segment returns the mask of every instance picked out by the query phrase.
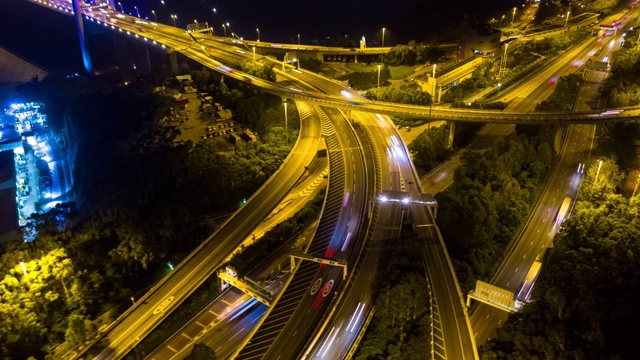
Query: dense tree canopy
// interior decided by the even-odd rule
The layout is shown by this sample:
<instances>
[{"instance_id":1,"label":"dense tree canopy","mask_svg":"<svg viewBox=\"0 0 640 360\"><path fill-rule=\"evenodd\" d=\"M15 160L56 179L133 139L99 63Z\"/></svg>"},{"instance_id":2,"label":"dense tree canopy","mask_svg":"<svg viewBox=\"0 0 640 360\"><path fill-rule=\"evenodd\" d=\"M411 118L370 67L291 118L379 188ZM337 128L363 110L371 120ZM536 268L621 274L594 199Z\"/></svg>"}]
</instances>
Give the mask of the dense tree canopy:
<instances>
[{"instance_id":1,"label":"dense tree canopy","mask_svg":"<svg viewBox=\"0 0 640 360\"><path fill-rule=\"evenodd\" d=\"M207 140L196 144L175 141L176 129L162 125L160 120L171 111L172 102L169 98L153 93L153 81L147 79L115 90L82 94L73 101L66 117L66 125L74 137L69 141L77 147L74 182L79 206L65 204L42 215L34 215L24 234L37 234L34 241L25 243L19 240L5 245L0 252L0 358L41 358L52 352L58 357L93 337L96 327L95 319L112 308L116 315L168 271L215 229L219 217L237 209L242 199L247 198L266 181L290 151L283 134L280 98L259 95L249 90L230 89L226 84L215 84L216 79L204 70L194 74L195 84L206 88L220 102L232 108L237 115L245 105L263 109L260 119L266 119L270 127L263 128L260 142L221 145ZM298 128L295 106L290 106L289 128ZM25 262L26 276L19 263ZM247 117L256 115L246 110Z\"/></svg>"},{"instance_id":2,"label":"dense tree canopy","mask_svg":"<svg viewBox=\"0 0 640 360\"><path fill-rule=\"evenodd\" d=\"M381 101L401 103L421 105L429 105L431 102L431 97L429 93L422 90L418 83L410 81L404 81L400 87L389 86L369 89L365 94L368 99Z\"/></svg>"},{"instance_id":3,"label":"dense tree canopy","mask_svg":"<svg viewBox=\"0 0 640 360\"><path fill-rule=\"evenodd\" d=\"M487 279L502 257L503 251L528 213L533 203L536 188L550 170L554 159L553 142L555 129L551 127L541 128L518 127L515 134L485 151L466 150L462 157L462 165L455 174L454 185L436 196L438 203L438 223L455 266L463 292L474 287L476 279Z\"/></svg>"},{"instance_id":4,"label":"dense tree canopy","mask_svg":"<svg viewBox=\"0 0 640 360\"><path fill-rule=\"evenodd\" d=\"M640 320L640 312L637 302L640 291L640 261L637 255L640 251L640 219L638 213L640 204L637 197L629 200L615 193L621 176L612 160L605 159L596 180L598 162L592 163L582 184L579 201L575 207L574 216L565 221L562 231L557 234L553 246L544 257L542 271L533 293L535 300L522 311L509 317L503 328L498 330L498 336L489 342L482 350L484 359L552 358L557 359L631 359L637 356L637 340L640 336L637 324Z\"/></svg>"}]
</instances>

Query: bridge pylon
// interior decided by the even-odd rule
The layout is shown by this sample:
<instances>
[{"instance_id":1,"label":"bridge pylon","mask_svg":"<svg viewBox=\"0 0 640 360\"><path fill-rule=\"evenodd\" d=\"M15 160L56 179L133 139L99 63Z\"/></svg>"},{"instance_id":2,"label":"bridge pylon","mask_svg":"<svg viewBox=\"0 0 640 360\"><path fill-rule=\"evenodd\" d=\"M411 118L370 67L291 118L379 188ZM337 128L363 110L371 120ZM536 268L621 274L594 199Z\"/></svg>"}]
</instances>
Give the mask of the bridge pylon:
<instances>
[{"instance_id":1,"label":"bridge pylon","mask_svg":"<svg viewBox=\"0 0 640 360\"><path fill-rule=\"evenodd\" d=\"M78 34L85 70L88 74L93 75L93 66L90 55L87 42L86 42L84 29L83 18L83 14L81 6L80 0L72 0L73 5L74 15L76 22L76 26Z\"/></svg>"}]
</instances>

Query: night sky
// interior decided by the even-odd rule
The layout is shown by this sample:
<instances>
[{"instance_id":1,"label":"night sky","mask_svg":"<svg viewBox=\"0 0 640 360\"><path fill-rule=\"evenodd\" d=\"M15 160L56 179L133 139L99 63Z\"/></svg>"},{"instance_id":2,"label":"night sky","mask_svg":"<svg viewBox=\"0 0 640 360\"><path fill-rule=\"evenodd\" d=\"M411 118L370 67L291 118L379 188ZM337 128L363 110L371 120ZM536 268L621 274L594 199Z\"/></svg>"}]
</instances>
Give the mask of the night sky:
<instances>
[{"instance_id":1,"label":"night sky","mask_svg":"<svg viewBox=\"0 0 640 360\"><path fill-rule=\"evenodd\" d=\"M179 20L178 25L184 27L195 19L209 22L218 34L222 34L222 22L229 22L233 31L247 39L256 39L256 27L260 28L261 36L263 41L297 42L297 34L301 33L301 41L308 44L327 36L348 35L357 43L362 35L366 37L368 46L380 46L381 28L386 26L385 45L404 43L412 39L423 41L455 41L455 37L437 39L434 33L451 34L464 14L470 15L478 21L484 21L503 12L509 12L516 0L467 0L454 3L443 0L263 0L165 0L166 6L160 5L160 0L119 0L123 3L125 11L134 13L133 5L138 6L142 15L152 18L151 9L155 10L160 22L171 24L170 14L178 14ZM0 30L5 36L0 36L0 44L50 70L77 71L82 70L77 39L73 22L30 3L25 0L1 0L0 11L3 15ZM217 10L217 17L212 10L214 6Z\"/></svg>"},{"instance_id":2,"label":"night sky","mask_svg":"<svg viewBox=\"0 0 640 360\"><path fill-rule=\"evenodd\" d=\"M516 1L512 0L469 0L456 2L439 0L247 0L226 0L222 1L200 0L165 0L164 10L159 0L121 0L127 12L132 11L134 5L141 9L141 14L151 17L150 10L154 9L158 15L158 20L169 23L171 14L177 14L182 26L195 19L208 21L220 35L223 31L221 24L228 21L233 31L248 39L255 39L257 35L255 28L260 28L261 38L266 41L296 41L299 32L303 43L326 36L348 35L357 40L364 35L370 44L375 40L380 41L382 27L386 27L385 44L405 43L409 40L431 40L433 32L445 32L457 27L458 22L465 13L475 17L480 21L485 21L488 17L496 15L501 9L505 10L513 7ZM212 10L215 6L217 13L217 18Z\"/></svg>"}]
</instances>

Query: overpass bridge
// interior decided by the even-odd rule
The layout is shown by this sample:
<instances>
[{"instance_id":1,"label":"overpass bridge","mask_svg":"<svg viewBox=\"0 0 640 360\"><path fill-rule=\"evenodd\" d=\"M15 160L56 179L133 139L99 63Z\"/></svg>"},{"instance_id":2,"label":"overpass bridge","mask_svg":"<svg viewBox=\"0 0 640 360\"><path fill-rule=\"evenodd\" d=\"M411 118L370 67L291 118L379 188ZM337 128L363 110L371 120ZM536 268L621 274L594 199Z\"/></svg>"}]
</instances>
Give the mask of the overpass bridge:
<instances>
[{"instance_id":1,"label":"overpass bridge","mask_svg":"<svg viewBox=\"0 0 640 360\"><path fill-rule=\"evenodd\" d=\"M183 31L172 32L167 29L156 29L157 25L137 24L133 21L116 26L118 31L127 32L129 36L135 36L140 42L155 46L161 44L173 51L179 51L218 72L284 97L304 100L309 102L337 108L378 113L401 113L422 114L427 111L431 111L430 107L411 106L387 103L376 103L367 101L359 97L357 93L345 89L340 92L340 96L309 92L288 88L243 74L224 65L210 56L205 45L200 45L195 39L187 40ZM433 118L448 116L448 120L457 121L499 122L534 123L540 124L553 123L575 122L576 113L549 113L545 114L531 113L514 113L444 109L435 108L433 112ZM625 120L638 116L637 111L632 109L582 113L578 117L579 121L591 122ZM114 24L106 24L103 21L102 26L110 27Z\"/></svg>"}]
</instances>

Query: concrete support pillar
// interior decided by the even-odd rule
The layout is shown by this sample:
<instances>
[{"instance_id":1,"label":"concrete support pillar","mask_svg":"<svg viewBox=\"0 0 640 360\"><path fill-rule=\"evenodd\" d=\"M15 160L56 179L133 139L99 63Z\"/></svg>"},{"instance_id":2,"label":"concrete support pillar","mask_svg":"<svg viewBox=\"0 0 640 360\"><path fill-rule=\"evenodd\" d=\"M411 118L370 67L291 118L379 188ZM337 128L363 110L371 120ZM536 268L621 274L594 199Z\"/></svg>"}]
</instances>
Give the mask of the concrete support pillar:
<instances>
[{"instance_id":1,"label":"concrete support pillar","mask_svg":"<svg viewBox=\"0 0 640 360\"><path fill-rule=\"evenodd\" d=\"M173 73L178 74L179 72L177 57L177 53L174 51L170 51L168 54L170 64L170 68Z\"/></svg>"},{"instance_id":2,"label":"concrete support pillar","mask_svg":"<svg viewBox=\"0 0 640 360\"><path fill-rule=\"evenodd\" d=\"M149 48L147 47L145 47L145 55L146 59L147 73L151 73L153 69L152 67L150 55Z\"/></svg>"},{"instance_id":3,"label":"concrete support pillar","mask_svg":"<svg viewBox=\"0 0 640 360\"><path fill-rule=\"evenodd\" d=\"M79 38L80 44L85 70L88 74L93 75L93 67L89 52L88 45L86 41L85 36L83 21L83 16L81 7L80 0L73 0L73 4L74 16L76 21L76 25Z\"/></svg>"},{"instance_id":4,"label":"concrete support pillar","mask_svg":"<svg viewBox=\"0 0 640 360\"><path fill-rule=\"evenodd\" d=\"M448 147L449 149L452 148L454 139L455 130L455 126L456 122L454 121L450 121L450 132L449 136Z\"/></svg>"}]
</instances>

